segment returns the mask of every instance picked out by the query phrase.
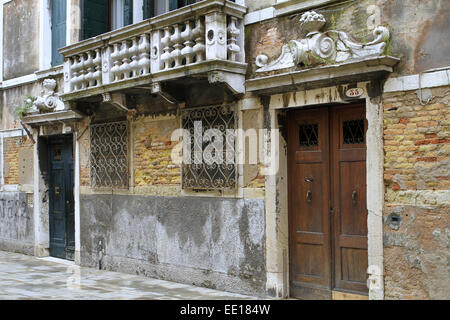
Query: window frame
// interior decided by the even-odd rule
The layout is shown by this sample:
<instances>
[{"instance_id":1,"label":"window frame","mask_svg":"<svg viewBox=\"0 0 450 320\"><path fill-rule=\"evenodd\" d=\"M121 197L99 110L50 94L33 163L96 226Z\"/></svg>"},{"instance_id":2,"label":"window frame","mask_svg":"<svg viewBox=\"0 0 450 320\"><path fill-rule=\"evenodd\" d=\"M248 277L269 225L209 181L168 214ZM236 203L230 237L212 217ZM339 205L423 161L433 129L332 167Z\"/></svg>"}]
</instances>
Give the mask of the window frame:
<instances>
[{"instance_id":1,"label":"window frame","mask_svg":"<svg viewBox=\"0 0 450 320\"><path fill-rule=\"evenodd\" d=\"M181 189L184 191L196 191L194 192L203 191L207 192L212 191L234 191L238 188L239 168L237 161L237 146L238 146L236 134L235 134L233 144L233 151L234 159L233 168L234 174L233 176L234 182L233 186L217 187L193 186L185 186L185 171L187 167L196 164L189 164L181 163ZM233 114L233 128L229 127L225 128L225 130L229 129L234 131L236 133L238 126L238 120L239 115L237 105L232 103L228 104L216 105L197 107L187 108L181 110L180 117L180 127L186 130L184 122L184 113L188 112L197 111L208 111L214 108L228 107L232 110ZM193 159L195 150L194 149L194 145L191 144L191 162ZM182 152L184 149L184 142L182 139ZM180 158L184 159L183 151ZM204 145L202 148L202 154L204 151ZM224 137L224 143L226 146L226 141ZM225 154L227 150L226 148L223 152ZM202 126L204 130L203 123L202 120ZM202 165L205 165L204 160ZM212 129L210 128L205 129L205 130ZM225 161L225 155L224 158Z\"/></svg>"},{"instance_id":2,"label":"window frame","mask_svg":"<svg viewBox=\"0 0 450 320\"><path fill-rule=\"evenodd\" d=\"M91 189L98 191L119 190L129 190L131 186L131 179L130 175L131 169L131 163L130 159L131 155L131 123L127 120L113 120L115 121L110 121L91 123L89 127L89 163L90 185ZM126 135L125 142L126 150L126 174L124 171L125 181L125 185L118 186L110 185L112 186L98 185L95 181L95 177L93 174L93 141L92 135L93 127L106 126L116 124L125 124L126 128Z\"/></svg>"}]
</instances>

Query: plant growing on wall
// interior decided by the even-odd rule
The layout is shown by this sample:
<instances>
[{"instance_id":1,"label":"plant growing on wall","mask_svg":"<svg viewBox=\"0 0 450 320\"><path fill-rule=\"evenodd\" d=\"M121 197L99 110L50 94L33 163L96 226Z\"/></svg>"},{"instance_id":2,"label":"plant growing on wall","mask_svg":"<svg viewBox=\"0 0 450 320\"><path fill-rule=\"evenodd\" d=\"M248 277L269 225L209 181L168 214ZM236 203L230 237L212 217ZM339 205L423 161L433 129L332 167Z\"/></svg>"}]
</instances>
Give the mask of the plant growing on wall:
<instances>
[{"instance_id":1,"label":"plant growing on wall","mask_svg":"<svg viewBox=\"0 0 450 320\"><path fill-rule=\"evenodd\" d=\"M24 100L24 104L21 106L16 106L14 109L14 114L21 118L25 116L30 113L33 109L33 106L37 98L35 97L29 96Z\"/></svg>"}]
</instances>

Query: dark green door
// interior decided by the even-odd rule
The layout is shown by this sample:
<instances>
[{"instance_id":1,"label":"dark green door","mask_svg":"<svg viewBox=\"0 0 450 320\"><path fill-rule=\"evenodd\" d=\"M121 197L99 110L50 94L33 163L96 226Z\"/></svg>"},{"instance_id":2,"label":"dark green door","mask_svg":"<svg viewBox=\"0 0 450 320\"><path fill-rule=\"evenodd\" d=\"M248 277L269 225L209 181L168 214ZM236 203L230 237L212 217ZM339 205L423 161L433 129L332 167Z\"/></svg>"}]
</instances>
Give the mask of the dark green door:
<instances>
[{"instance_id":1,"label":"dark green door","mask_svg":"<svg viewBox=\"0 0 450 320\"><path fill-rule=\"evenodd\" d=\"M74 260L75 241L74 238L74 204L73 189L74 185L73 178L73 149L72 136L58 136L49 140L49 209L50 241L50 255L54 257L70 260Z\"/></svg>"}]
</instances>

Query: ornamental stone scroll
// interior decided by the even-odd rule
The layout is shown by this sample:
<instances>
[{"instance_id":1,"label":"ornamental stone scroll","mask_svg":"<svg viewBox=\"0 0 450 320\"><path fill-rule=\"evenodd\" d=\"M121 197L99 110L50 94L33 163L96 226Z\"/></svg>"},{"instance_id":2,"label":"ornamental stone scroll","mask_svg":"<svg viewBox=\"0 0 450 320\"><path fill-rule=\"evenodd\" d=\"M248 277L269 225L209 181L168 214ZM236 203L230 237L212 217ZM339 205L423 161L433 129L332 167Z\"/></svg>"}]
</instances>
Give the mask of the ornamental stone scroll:
<instances>
[{"instance_id":1,"label":"ornamental stone scroll","mask_svg":"<svg viewBox=\"0 0 450 320\"><path fill-rule=\"evenodd\" d=\"M56 86L57 84L55 79L45 79L43 82L43 86L45 90L45 94L41 97L37 97L33 105L33 107L37 109L42 112L46 112L59 111L64 110L65 106L63 101L60 99L59 95L55 93Z\"/></svg>"},{"instance_id":2,"label":"ornamental stone scroll","mask_svg":"<svg viewBox=\"0 0 450 320\"><path fill-rule=\"evenodd\" d=\"M347 34L342 31L330 30L323 32L320 31L326 23L324 16L314 11L308 11L301 16L300 21L301 28L307 32L306 38L298 40L293 40L282 47L282 52L278 59L269 63L267 55L259 55L256 59L256 64L259 68L255 72L265 72L294 67L298 65L312 66L329 63L341 63L349 60L381 55L385 49L390 36L390 32L386 27L378 26L373 32L374 40L366 44L357 43L351 40Z\"/></svg>"}]
</instances>

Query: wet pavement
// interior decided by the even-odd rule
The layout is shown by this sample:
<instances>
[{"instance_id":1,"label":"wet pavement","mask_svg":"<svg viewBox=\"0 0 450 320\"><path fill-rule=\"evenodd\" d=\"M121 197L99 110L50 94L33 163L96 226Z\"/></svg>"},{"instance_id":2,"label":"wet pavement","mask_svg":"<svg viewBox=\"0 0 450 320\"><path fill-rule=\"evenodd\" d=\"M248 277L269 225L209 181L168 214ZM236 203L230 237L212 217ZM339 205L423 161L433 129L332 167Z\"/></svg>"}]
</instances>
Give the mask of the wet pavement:
<instances>
[{"instance_id":1,"label":"wet pavement","mask_svg":"<svg viewBox=\"0 0 450 320\"><path fill-rule=\"evenodd\" d=\"M45 300L137 300L143 299L148 300L237 300L256 299L252 297L182 284L149 278L147 277L80 267L68 261L51 258L38 258L19 254L0 251L0 300L16 300L20 299Z\"/></svg>"}]
</instances>

